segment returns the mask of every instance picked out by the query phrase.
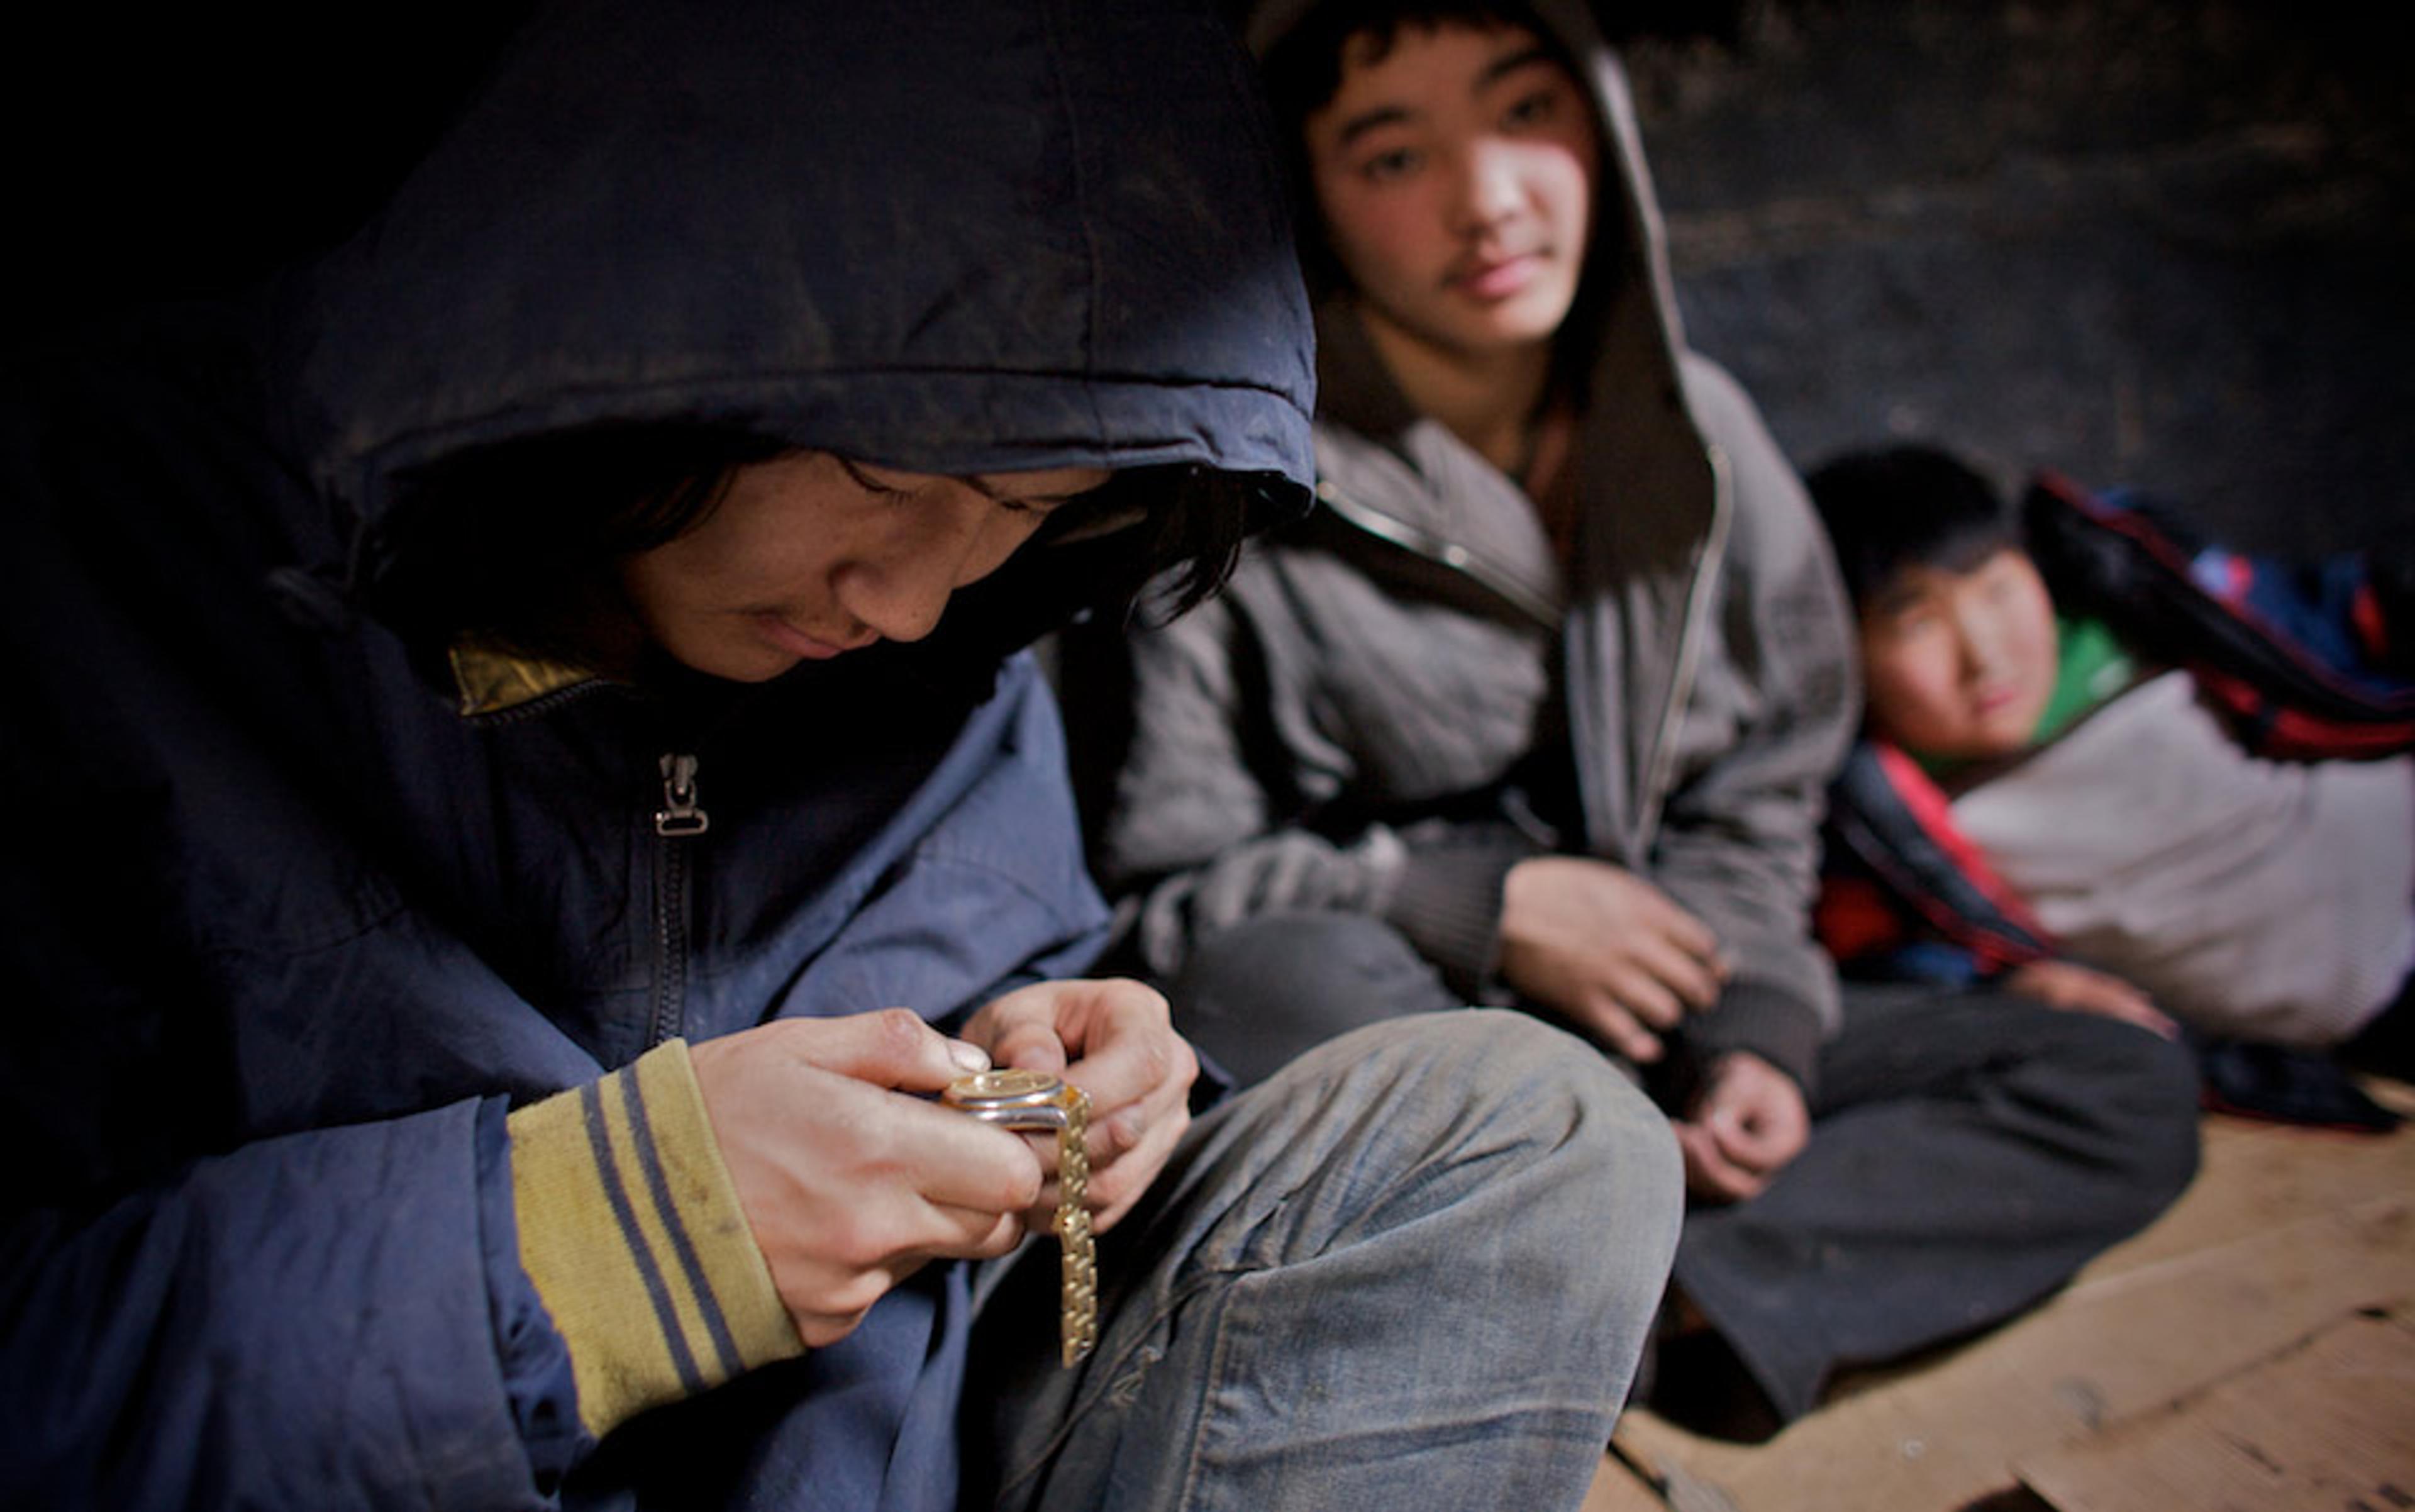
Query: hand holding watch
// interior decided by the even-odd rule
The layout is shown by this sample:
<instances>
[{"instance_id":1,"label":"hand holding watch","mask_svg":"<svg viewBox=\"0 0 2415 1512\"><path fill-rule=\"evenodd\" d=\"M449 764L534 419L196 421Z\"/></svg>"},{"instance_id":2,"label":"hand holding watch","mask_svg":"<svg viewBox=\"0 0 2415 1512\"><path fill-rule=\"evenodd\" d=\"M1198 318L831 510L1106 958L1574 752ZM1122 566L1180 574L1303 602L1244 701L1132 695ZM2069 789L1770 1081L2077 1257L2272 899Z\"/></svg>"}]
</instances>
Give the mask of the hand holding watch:
<instances>
[{"instance_id":1,"label":"hand holding watch","mask_svg":"<svg viewBox=\"0 0 2415 1512\"><path fill-rule=\"evenodd\" d=\"M1095 1243L1086 1203L1088 1160L1086 1138L1090 1100L1081 1089L1048 1072L1001 1068L958 1078L942 1094L942 1102L990 1124L1015 1130L1055 1130L1058 1136L1059 1199L1053 1225L1060 1247L1060 1343L1062 1363L1068 1368L1081 1361L1096 1344L1098 1325Z\"/></svg>"}]
</instances>

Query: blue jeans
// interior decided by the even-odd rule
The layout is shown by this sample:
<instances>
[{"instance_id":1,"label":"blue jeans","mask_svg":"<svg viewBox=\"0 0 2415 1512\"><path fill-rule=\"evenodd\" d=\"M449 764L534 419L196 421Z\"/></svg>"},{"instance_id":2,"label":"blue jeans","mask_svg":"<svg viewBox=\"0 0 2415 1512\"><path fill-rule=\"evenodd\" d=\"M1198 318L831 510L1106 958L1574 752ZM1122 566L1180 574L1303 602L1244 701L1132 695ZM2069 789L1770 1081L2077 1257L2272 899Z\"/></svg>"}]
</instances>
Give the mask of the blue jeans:
<instances>
[{"instance_id":1,"label":"blue jeans","mask_svg":"<svg viewBox=\"0 0 2415 1512\"><path fill-rule=\"evenodd\" d=\"M1200 1118L1145 1202L1102 1243L1102 1337L1091 1359L1072 1371L1057 1366L1054 1250L1022 1255L982 1306L966 1392L968 1507L1266 1512L1300 1506L1336 1512L1409 1506L1576 1508L1598 1465L1665 1284L1682 1210L1681 1172L1665 1119L1600 1055L1571 1036L1514 1012L1465 1011L1393 1020L1334 1040Z\"/></svg>"}]
</instances>

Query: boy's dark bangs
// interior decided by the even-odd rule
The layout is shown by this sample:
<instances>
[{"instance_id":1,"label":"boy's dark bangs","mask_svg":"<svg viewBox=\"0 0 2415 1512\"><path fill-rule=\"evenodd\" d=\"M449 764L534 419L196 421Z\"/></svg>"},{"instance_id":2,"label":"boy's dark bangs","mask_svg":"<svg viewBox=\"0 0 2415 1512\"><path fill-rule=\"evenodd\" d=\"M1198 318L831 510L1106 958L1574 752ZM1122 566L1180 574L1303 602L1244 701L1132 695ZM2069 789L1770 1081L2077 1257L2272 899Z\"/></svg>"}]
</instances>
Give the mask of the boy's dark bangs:
<instances>
[{"instance_id":1,"label":"boy's dark bangs","mask_svg":"<svg viewBox=\"0 0 2415 1512\"><path fill-rule=\"evenodd\" d=\"M1957 574L1972 571L1999 552L2024 546L2018 516L1990 483L1951 455L1932 447L1909 445L1840 456L1810 472L1806 481L1827 531L1850 595L1858 606L1870 606L1907 568L1929 568Z\"/></svg>"}]
</instances>

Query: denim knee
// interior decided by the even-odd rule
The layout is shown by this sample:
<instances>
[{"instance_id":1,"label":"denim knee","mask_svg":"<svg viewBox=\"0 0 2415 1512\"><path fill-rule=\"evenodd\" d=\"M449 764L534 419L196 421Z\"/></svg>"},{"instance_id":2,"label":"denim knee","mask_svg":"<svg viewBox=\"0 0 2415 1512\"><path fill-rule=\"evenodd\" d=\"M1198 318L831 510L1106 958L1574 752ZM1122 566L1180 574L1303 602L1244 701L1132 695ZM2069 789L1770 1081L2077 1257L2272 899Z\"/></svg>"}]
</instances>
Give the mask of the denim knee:
<instances>
[{"instance_id":1,"label":"denim knee","mask_svg":"<svg viewBox=\"0 0 2415 1512\"><path fill-rule=\"evenodd\" d=\"M1525 1150L1524 1160L1550 1172L1555 1199L1527 1217L1542 1246L1568 1255L1582 1271L1613 1241L1624 1254L1665 1279L1684 1208L1682 1164L1669 1122L1624 1070L1580 1038L1522 1012L1499 1010L1462 1010L1394 1020L1356 1032L1318 1053L1396 1062L1396 1075L1418 1085L1418 1100L1460 1126L1485 1125L1487 1149L1514 1145ZM1582 1289L1594 1277L1571 1279Z\"/></svg>"}]
</instances>

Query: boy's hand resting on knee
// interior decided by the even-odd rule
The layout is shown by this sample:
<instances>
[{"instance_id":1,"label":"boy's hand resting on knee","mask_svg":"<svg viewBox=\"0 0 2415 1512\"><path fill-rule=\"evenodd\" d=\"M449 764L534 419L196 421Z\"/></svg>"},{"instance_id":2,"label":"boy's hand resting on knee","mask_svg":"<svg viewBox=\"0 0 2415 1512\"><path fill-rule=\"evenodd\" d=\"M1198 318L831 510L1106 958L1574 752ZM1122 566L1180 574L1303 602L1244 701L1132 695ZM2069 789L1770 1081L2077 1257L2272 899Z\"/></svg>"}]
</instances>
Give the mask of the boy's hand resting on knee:
<instances>
[{"instance_id":1,"label":"boy's hand resting on knee","mask_svg":"<svg viewBox=\"0 0 2415 1512\"><path fill-rule=\"evenodd\" d=\"M1640 1063L1661 1058L1660 1034L1675 1028L1687 1011L1715 1005L1728 970L1712 930L1651 883L1614 864L1586 858L1546 856L1524 861L1511 869L1504 884L1499 971L1503 981Z\"/></svg>"},{"instance_id":2,"label":"boy's hand resting on knee","mask_svg":"<svg viewBox=\"0 0 2415 1512\"><path fill-rule=\"evenodd\" d=\"M1025 1140L910 1094L937 1093L955 1077L986 1068L987 1056L971 1045L950 1040L907 1010L893 1009L839 1018L782 1020L691 1046L690 1056L711 1126L771 1276L805 1344L821 1348L847 1336L879 1297L932 1258L994 1256L1010 1251L1026 1233L1026 1216L1042 1190L1043 1167Z\"/></svg>"},{"instance_id":3,"label":"boy's hand resting on knee","mask_svg":"<svg viewBox=\"0 0 2415 1512\"><path fill-rule=\"evenodd\" d=\"M963 1031L966 1040L986 1051L998 1066L1056 1072L1083 1090L1090 1100L1088 1198L1096 1232L1104 1232L1119 1220L1153 1180L1189 1123L1189 1092L1199 1067L1194 1051L1172 1027L1167 1002L1159 993L1135 981L1111 980L1039 982L997 998L977 1010ZM1031 1205L1032 1227L1044 1233L1052 1219L1058 1192L1052 1179ZM1054 1171L1053 1136L1029 1136Z\"/></svg>"},{"instance_id":4,"label":"boy's hand resting on knee","mask_svg":"<svg viewBox=\"0 0 2415 1512\"><path fill-rule=\"evenodd\" d=\"M1740 1050L1721 1056L1686 1116L1672 1124L1683 1157L1689 1191L1714 1202L1740 1201L1760 1194L1771 1178L1807 1146L1810 1133L1809 1115L1801 1091L1792 1079L1759 1056Z\"/></svg>"},{"instance_id":5,"label":"boy's hand resting on knee","mask_svg":"<svg viewBox=\"0 0 2415 1512\"><path fill-rule=\"evenodd\" d=\"M2069 961L2048 959L2029 963L2008 973L2003 983L2009 990L2060 1010L2086 1012L2130 1023L2170 1040L2179 1038L2179 1025L2155 1008L2151 997L2142 990L2122 979Z\"/></svg>"}]
</instances>

